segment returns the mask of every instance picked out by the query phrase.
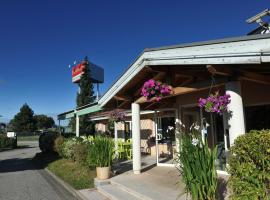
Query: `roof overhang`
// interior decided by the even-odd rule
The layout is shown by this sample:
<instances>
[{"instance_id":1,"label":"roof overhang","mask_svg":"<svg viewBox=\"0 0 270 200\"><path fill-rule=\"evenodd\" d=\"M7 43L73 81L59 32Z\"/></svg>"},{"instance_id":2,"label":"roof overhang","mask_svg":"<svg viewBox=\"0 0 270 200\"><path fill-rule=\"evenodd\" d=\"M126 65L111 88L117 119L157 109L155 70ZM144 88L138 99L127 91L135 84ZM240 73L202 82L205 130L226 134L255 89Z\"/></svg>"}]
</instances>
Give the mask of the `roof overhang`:
<instances>
[{"instance_id":1,"label":"roof overhang","mask_svg":"<svg viewBox=\"0 0 270 200\"><path fill-rule=\"evenodd\" d=\"M75 116L76 115L78 115L79 116L88 114L100 111L103 109L96 103L92 104L89 104L78 108L64 113L59 114L58 116L58 120L63 120L71 118Z\"/></svg>"},{"instance_id":2,"label":"roof overhang","mask_svg":"<svg viewBox=\"0 0 270 200\"><path fill-rule=\"evenodd\" d=\"M92 121L96 121L107 120L111 117L108 115L108 113L105 115L101 115L103 116L98 115L94 115L89 117L89 119ZM153 114L155 113L155 111L147 110L143 111L142 112L141 110L140 115L144 115ZM130 117L131 117L132 113L131 114L131 110L126 110L125 112L125 116Z\"/></svg>"},{"instance_id":3,"label":"roof overhang","mask_svg":"<svg viewBox=\"0 0 270 200\"><path fill-rule=\"evenodd\" d=\"M146 49L125 72L100 99L98 103L102 108L126 85L143 69L147 66L172 65L204 65L215 64L219 65L230 64L257 64L270 62L270 34L264 34L266 35L245 36L245 37L216 40L205 42L187 44L174 46L151 49Z\"/></svg>"}]
</instances>

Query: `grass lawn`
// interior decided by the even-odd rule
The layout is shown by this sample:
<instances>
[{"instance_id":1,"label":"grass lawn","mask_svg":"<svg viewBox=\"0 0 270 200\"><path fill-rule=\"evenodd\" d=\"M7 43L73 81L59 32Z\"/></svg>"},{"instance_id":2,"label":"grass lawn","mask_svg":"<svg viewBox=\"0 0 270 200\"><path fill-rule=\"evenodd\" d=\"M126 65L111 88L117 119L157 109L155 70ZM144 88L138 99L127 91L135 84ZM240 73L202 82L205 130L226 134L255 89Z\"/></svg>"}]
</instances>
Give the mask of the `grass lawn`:
<instances>
[{"instance_id":1,"label":"grass lawn","mask_svg":"<svg viewBox=\"0 0 270 200\"><path fill-rule=\"evenodd\" d=\"M94 188L94 178L96 177L96 173L95 170L90 170L89 168L81 166L78 164L73 162L66 159L58 159L48 164L48 169L53 173L59 177L66 182L70 184L73 188L78 189Z\"/></svg>"},{"instance_id":2,"label":"grass lawn","mask_svg":"<svg viewBox=\"0 0 270 200\"><path fill-rule=\"evenodd\" d=\"M17 137L17 141L38 141L39 140L39 136L37 135L35 136L19 136Z\"/></svg>"}]
</instances>

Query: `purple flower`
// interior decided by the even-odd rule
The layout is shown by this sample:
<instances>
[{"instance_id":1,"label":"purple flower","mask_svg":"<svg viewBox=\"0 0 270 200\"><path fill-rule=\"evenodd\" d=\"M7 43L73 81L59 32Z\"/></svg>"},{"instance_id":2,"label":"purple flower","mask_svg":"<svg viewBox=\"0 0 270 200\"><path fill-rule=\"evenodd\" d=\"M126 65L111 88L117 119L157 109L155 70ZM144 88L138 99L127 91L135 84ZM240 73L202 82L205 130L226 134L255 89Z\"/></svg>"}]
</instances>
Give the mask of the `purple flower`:
<instances>
[{"instance_id":1,"label":"purple flower","mask_svg":"<svg viewBox=\"0 0 270 200\"><path fill-rule=\"evenodd\" d=\"M200 98L198 102L198 106L205 109L206 112L211 112L219 114L222 114L222 112L227 110L227 107L230 102L230 95L226 94L219 96L217 92L215 95L212 94L208 97L206 99Z\"/></svg>"},{"instance_id":2,"label":"purple flower","mask_svg":"<svg viewBox=\"0 0 270 200\"><path fill-rule=\"evenodd\" d=\"M158 101L160 101L162 97L166 96L171 94L172 90L171 89L168 85L163 84L159 81L156 81L152 79L151 79L147 81L146 81L143 86L141 90L141 95L144 96L147 100L151 100L151 98L155 97L159 97L155 99Z\"/></svg>"}]
</instances>

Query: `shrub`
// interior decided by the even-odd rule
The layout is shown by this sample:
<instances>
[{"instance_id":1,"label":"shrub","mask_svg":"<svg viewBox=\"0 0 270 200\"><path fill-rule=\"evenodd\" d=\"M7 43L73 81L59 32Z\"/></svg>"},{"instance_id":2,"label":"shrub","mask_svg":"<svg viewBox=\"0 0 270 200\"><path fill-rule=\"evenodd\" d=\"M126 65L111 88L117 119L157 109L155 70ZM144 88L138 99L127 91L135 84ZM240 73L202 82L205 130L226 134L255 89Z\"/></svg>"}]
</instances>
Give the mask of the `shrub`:
<instances>
[{"instance_id":1,"label":"shrub","mask_svg":"<svg viewBox=\"0 0 270 200\"><path fill-rule=\"evenodd\" d=\"M74 158L77 163L83 165L81 166L86 166L87 164L87 154L89 150L90 146L89 144L85 143L77 143L74 147Z\"/></svg>"},{"instance_id":2,"label":"shrub","mask_svg":"<svg viewBox=\"0 0 270 200\"><path fill-rule=\"evenodd\" d=\"M186 186L186 190L191 196L193 200L215 200L217 191L217 175L215 167L215 161L217 157L217 147L215 147L213 151L209 149L207 142L204 145L201 140L194 136L188 135L183 136L179 154L178 155L179 169L182 175L182 178Z\"/></svg>"},{"instance_id":3,"label":"shrub","mask_svg":"<svg viewBox=\"0 0 270 200\"><path fill-rule=\"evenodd\" d=\"M233 193L231 197L235 200L258 199L269 199L270 193L270 130L262 130L260 131L251 131L248 133L239 137L235 140L234 145L231 149L231 153L229 161L229 172L231 175L229 179L229 185L231 188Z\"/></svg>"},{"instance_id":4,"label":"shrub","mask_svg":"<svg viewBox=\"0 0 270 200\"><path fill-rule=\"evenodd\" d=\"M42 133L39 138L39 146L41 151L44 152L53 152L55 151L54 146L56 138L60 135L59 134L54 132L44 132L46 133Z\"/></svg>"},{"instance_id":5,"label":"shrub","mask_svg":"<svg viewBox=\"0 0 270 200\"><path fill-rule=\"evenodd\" d=\"M114 142L113 141L111 138L98 136L94 139L93 143L89 149L88 155L87 158L88 166L93 167L93 166L98 167L106 167L111 166L112 161L113 157Z\"/></svg>"},{"instance_id":6,"label":"shrub","mask_svg":"<svg viewBox=\"0 0 270 200\"><path fill-rule=\"evenodd\" d=\"M8 138L6 135L0 134L0 148L15 148L17 146L17 142L16 138Z\"/></svg>"},{"instance_id":7,"label":"shrub","mask_svg":"<svg viewBox=\"0 0 270 200\"><path fill-rule=\"evenodd\" d=\"M77 143L79 143L76 138L68 138L70 139L65 139L63 143L60 145L59 154L61 157L75 161L75 156L74 158L75 152L75 147Z\"/></svg>"},{"instance_id":8,"label":"shrub","mask_svg":"<svg viewBox=\"0 0 270 200\"><path fill-rule=\"evenodd\" d=\"M85 143L89 144L93 143L94 137L92 136L81 136L80 138L84 144Z\"/></svg>"},{"instance_id":9,"label":"shrub","mask_svg":"<svg viewBox=\"0 0 270 200\"><path fill-rule=\"evenodd\" d=\"M53 146L54 151L58 153L59 155L61 150L61 145L63 144L65 139L64 138L63 136L59 135L54 141L54 148Z\"/></svg>"}]
</instances>

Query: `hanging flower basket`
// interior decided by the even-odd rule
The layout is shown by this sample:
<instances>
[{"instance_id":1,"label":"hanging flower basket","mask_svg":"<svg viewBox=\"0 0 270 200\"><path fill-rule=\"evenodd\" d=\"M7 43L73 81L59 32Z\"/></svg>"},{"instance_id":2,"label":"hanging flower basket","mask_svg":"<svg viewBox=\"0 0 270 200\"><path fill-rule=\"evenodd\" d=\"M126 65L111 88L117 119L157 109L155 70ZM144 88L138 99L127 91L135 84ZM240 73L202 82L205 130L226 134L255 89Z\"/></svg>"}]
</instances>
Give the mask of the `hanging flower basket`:
<instances>
[{"instance_id":1,"label":"hanging flower basket","mask_svg":"<svg viewBox=\"0 0 270 200\"><path fill-rule=\"evenodd\" d=\"M227 107L230 102L231 102L229 94L219 95L219 92L216 92L214 95L212 94L208 97L206 99L202 98L199 99L199 107L204 108L205 111L207 112L216 113L221 115L224 111L227 111Z\"/></svg>"},{"instance_id":2,"label":"hanging flower basket","mask_svg":"<svg viewBox=\"0 0 270 200\"><path fill-rule=\"evenodd\" d=\"M156 81L152 79L146 81L143 86L141 91L141 95L143 96L149 101L153 98L155 98L156 101L160 101L162 98L171 94L172 94L172 90L171 86L170 86L159 81Z\"/></svg>"},{"instance_id":3,"label":"hanging flower basket","mask_svg":"<svg viewBox=\"0 0 270 200\"><path fill-rule=\"evenodd\" d=\"M117 110L115 110L111 112L110 117L110 121L117 122L123 122L126 120L124 120L126 115L125 114L124 112Z\"/></svg>"}]
</instances>

